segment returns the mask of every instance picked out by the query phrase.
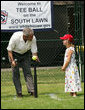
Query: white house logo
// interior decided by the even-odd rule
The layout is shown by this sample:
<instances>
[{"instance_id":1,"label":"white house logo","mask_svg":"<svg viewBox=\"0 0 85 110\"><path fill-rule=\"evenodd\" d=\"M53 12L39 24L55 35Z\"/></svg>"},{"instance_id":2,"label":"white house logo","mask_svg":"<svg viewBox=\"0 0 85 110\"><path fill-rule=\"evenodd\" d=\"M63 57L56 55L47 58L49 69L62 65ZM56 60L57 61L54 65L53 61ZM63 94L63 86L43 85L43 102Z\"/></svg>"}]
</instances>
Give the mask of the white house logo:
<instances>
[{"instance_id":1,"label":"white house logo","mask_svg":"<svg viewBox=\"0 0 85 110\"><path fill-rule=\"evenodd\" d=\"M8 13L6 11L2 10L1 11L1 24L6 24L7 22Z\"/></svg>"}]
</instances>

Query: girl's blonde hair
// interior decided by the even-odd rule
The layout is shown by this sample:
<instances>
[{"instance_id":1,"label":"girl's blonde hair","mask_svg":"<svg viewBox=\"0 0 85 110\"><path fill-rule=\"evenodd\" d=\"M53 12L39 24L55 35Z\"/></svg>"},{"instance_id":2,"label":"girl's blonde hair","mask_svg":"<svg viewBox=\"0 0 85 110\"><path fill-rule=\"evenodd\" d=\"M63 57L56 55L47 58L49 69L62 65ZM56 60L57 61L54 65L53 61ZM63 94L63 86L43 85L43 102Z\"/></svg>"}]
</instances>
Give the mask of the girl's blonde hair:
<instances>
[{"instance_id":1,"label":"girl's blonde hair","mask_svg":"<svg viewBox=\"0 0 85 110\"><path fill-rule=\"evenodd\" d=\"M71 43L68 39L68 43L71 44L75 45L74 44L74 39Z\"/></svg>"}]
</instances>

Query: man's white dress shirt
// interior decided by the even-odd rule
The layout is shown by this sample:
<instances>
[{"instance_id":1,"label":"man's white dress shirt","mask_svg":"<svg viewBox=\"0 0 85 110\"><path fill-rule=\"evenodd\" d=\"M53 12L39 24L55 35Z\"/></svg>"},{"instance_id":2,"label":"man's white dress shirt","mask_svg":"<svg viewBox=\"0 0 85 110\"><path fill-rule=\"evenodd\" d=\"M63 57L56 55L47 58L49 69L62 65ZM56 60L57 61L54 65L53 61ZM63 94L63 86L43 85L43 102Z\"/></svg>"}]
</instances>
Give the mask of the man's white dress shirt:
<instances>
[{"instance_id":1,"label":"man's white dress shirt","mask_svg":"<svg viewBox=\"0 0 85 110\"><path fill-rule=\"evenodd\" d=\"M37 53L37 48L36 39L34 35L33 34L33 38L32 41L27 40L26 43L23 39L23 32L21 31L17 32L15 32L10 39L7 49L8 51L12 51L16 52L20 54L24 54L26 52L31 49L32 54L33 53Z\"/></svg>"}]
</instances>

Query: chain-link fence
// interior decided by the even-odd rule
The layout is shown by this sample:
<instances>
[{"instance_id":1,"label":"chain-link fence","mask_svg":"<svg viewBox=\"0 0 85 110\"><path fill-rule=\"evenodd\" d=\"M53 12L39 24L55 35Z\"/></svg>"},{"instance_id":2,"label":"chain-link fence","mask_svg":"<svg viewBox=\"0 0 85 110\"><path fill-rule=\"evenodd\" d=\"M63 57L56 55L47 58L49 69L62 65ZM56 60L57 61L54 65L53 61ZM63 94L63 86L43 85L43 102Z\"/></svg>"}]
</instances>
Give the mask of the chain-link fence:
<instances>
[{"instance_id":1,"label":"chain-link fence","mask_svg":"<svg viewBox=\"0 0 85 110\"><path fill-rule=\"evenodd\" d=\"M84 25L83 27L84 21L84 3L81 1L76 2L72 1L54 1L53 8L53 26L54 30L46 31L39 31L35 32L35 35L37 39L38 53L39 58L41 62L42 63L37 64L37 67L56 67L55 69L53 68L52 70L48 69L44 69L37 71L38 77L38 83L51 82L64 82L64 74L61 70L61 67L63 63L64 57L65 48L62 43L62 41L58 38L68 33L73 35L74 37L75 42L75 46L78 46L78 51L80 46L84 45ZM6 82L9 82L9 86L10 85L12 78L11 80L12 75L11 74L10 65L8 59L8 54L6 49L10 38L13 33L14 32L2 32L1 35L1 66L2 70L1 73L1 77L2 85L7 85L8 83ZM82 63L84 65L84 58L83 51L80 55ZM85 67L81 65L83 69L82 70L82 80L84 80L84 68ZM81 62L79 62L79 54L77 54L77 64L80 64ZM32 65L33 67L33 63L32 61ZM6 69L7 68L9 69Z\"/></svg>"}]
</instances>

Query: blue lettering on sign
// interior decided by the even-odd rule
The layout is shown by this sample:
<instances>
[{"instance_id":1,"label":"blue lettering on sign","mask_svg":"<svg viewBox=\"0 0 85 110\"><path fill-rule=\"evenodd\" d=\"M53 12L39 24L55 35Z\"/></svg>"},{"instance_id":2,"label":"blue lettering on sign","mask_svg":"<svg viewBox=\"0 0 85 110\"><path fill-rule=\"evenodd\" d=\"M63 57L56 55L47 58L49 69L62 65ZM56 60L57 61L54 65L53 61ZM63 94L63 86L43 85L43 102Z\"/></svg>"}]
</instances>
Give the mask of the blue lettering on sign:
<instances>
[{"instance_id":1,"label":"blue lettering on sign","mask_svg":"<svg viewBox=\"0 0 85 110\"><path fill-rule=\"evenodd\" d=\"M23 24L30 23L41 23L48 22L48 19L46 18L37 18L35 19L11 19L11 24L22 24L25 23Z\"/></svg>"}]
</instances>

